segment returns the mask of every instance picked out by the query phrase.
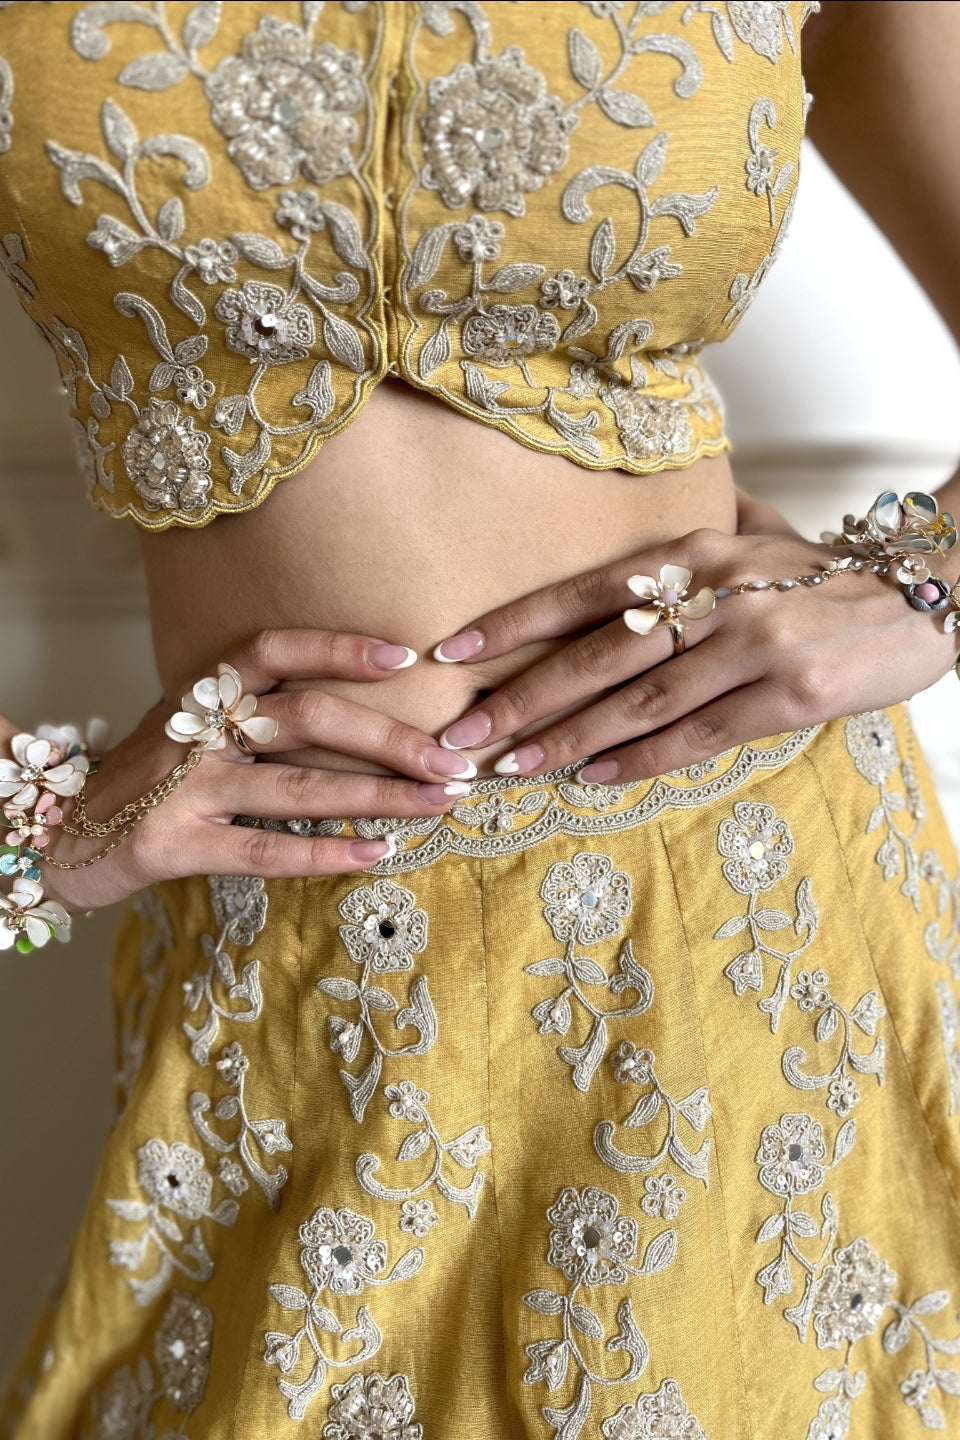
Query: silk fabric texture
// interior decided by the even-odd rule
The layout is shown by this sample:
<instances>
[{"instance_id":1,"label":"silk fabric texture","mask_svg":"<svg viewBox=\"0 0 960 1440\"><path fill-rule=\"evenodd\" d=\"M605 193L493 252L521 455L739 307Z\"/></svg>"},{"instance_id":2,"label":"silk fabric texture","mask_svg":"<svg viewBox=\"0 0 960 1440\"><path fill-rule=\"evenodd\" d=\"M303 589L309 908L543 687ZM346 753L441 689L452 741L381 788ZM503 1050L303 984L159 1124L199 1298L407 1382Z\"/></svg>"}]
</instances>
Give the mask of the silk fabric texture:
<instances>
[{"instance_id":1,"label":"silk fabric texture","mask_svg":"<svg viewBox=\"0 0 960 1440\"><path fill-rule=\"evenodd\" d=\"M960 893L954 853L901 712L877 712L735 750L713 762L644 784L603 789L562 774L539 782L486 781L447 818L399 823L397 855L368 875L272 883L216 877L162 885L135 901L122 927L115 971L121 1105L62 1294L40 1326L7 1399L4 1434L23 1440L184 1435L201 1440L298 1434L297 1417L328 1440L514 1440L851 1436L871 1440L960 1425L958 1307ZM342 831L382 835L391 822L359 822Z\"/></svg>"}]
</instances>

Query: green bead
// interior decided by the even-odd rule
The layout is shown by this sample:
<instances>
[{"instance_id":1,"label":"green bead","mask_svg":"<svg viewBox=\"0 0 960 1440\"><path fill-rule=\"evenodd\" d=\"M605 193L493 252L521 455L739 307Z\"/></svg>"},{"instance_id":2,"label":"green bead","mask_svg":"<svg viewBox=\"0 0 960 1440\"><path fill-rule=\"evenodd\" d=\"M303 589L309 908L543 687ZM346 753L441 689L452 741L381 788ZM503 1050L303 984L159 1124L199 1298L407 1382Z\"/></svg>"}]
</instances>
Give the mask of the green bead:
<instances>
[{"instance_id":1,"label":"green bead","mask_svg":"<svg viewBox=\"0 0 960 1440\"><path fill-rule=\"evenodd\" d=\"M0 846L0 856L7 855L17 855L19 852L19 847L3 844L5 845Z\"/></svg>"},{"instance_id":2,"label":"green bead","mask_svg":"<svg viewBox=\"0 0 960 1440\"><path fill-rule=\"evenodd\" d=\"M15 947L18 952L25 954L31 953L35 948L33 943L27 936L22 936L15 941Z\"/></svg>"}]
</instances>

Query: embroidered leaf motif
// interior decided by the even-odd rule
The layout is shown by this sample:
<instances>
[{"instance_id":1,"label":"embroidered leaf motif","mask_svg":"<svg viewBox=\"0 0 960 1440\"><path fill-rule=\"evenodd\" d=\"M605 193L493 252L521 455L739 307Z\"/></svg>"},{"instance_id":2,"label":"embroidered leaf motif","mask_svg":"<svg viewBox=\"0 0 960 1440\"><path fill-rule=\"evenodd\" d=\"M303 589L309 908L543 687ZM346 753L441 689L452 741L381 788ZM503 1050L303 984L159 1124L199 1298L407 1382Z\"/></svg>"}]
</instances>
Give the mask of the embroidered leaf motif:
<instances>
[{"instance_id":1,"label":"embroidered leaf motif","mask_svg":"<svg viewBox=\"0 0 960 1440\"><path fill-rule=\"evenodd\" d=\"M263 268L275 269L284 266L287 258L279 244L268 237L255 233L240 233L231 235L231 241L243 258Z\"/></svg>"},{"instance_id":2,"label":"embroidered leaf motif","mask_svg":"<svg viewBox=\"0 0 960 1440\"><path fill-rule=\"evenodd\" d=\"M118 1215L125 1220L138 1221L146 1218L150 1207L145 1203L140 1201L107 1199L106 1204Z\"/></svg>"},{"instance_id":3,"label":"embroidered leaf motif","mask_svg":"<svg viewBox=\"0 0 960 1440\"><path fill-rule=\"evenodd\" d=\"M140 23L155 27L158 22L156 16L148 9L138 4L124 3L96 3L87 5L73 18L70 28L71 44L78 54L89 60L98 60L108 53L111 43L109 38L100 27L108 23Z\"/></svg>"},{"instance_id":4,"label":"embroidered leaf motif","mask_svg":"<svg viewBox=\"0 0 960 1440\"><path fill-rule=\"evenodd\" d=\"M836 1390L841 1383L843 1377L841 1372L834 1368L828 1368L815 1378L814 1385L819 1392L829 1394Z\"/></svg>"},{"instance_id":5,"label":"embroidered leaf motif","mask_svg":"<svg viewBox=\"0 0 960 1440\"><path fill-rule=\"evenodd\" d=\"M187 66L183 58L171 53L158 52L149 55L138 57L123 68L117 78L122 85L147 91L163 91L178 83L188 72Z\"/></svg>"},{"instance_id":6,"label":"embroidered leaf motif","mask_svg":"<svg viewBox=\"0 0 960 1440\"><path fill-rule=\"evenodd\" d=\"M363 1120L365 1110L377 1087L382 1066L382 1059L378 1050L369 1064L359 1077L355 1077L345 1070L340 1070L340 1076L349 1093L351 1111L355 1119L359 1122Z\"/></svg>"},{"instance_id":7,"label":"embroidered leaf motif","mask_svg":"<svg viewBox=\"0 0 960 1440\"><path fill-rule=\"evenodd\" d=\"M547 1406L543 1407L543 1416L556 1431L555 1440L577 1440L591 1407L591 1388L587 1376L583 1374L577 1398L569 1407L562 1409Z\"/></svg>"},{"instance_id":8,"label":"embroidered leaf motif","mask_svg":"<svg viewBox=\"0 0 960 1440\"><path fill-rule=\"evenodd\" d=\"M158 1232L174 1243L180 1243L183 1238L181 1230L175 1221L170 1217L158 1212L154 1218L154 1223Z\"/></svg>"},{"instance_id":9,"label":"embroidered leaf motif","mask_svg":"<svg viewBox=\"0 0 960 1440\"><path fill-rule=\"evenodd\" d=\"M841 1160L852 1150L856 1137L856 1120L852 1118L845 1122L838 1132L835 1141L832 1165L836 1165Z\"/></svg>"},{"instance_id":10,"label":"embroidered leaf motif","mask_svg":"<svg viewBox=\"0 0 960 1440\"><path fill-rule=\"evenodd\" d=\"M110 381L110 387L121 400L133 392L134 380L128 364L123 356L119 355L114 362L111 372Z\"/></svg>"},{"instance_id":11,"label":"embroidered leaf motif","mask_svg":"<svg viewBox=\"0 0 960 1440\"><path fill-rule=\"evenodd\" d=\"M790 917L782 910L771 908L767 908L757 911L754 918L759 928L768 931L774 931L789 927L791 923Z\"/></svg>"},{"instance_id":12,"label":"embroidered leaf motif","mask_svg":"<svg viewBox=\"0 0 960 1440\"><path fill-rule=\"evenodd\" d=\"M497 398L511 388L509 383L488 378L480 367L469 361L461 361L461 367L464 374L466 387L469 398L475 403L489 410L498 410Z\"/></svg>"},{"instance_id":13,"label":"embroidered leaf motif","mask_svg":"<svg viewBox=\"0 0 960 1440\"><path fill-rule=\"evenodd\" d=\"M883 1037L878 1037L871 1052L865 1055L851 1049L849 1056L850 1061L854 1068L861 1073L875 1073L879 1084L883 1084L885 1057L885 1047Z\"/></svg>"},{"instance_id":14,"label":"embroidered leaf motif","mask_svg":"<svg viewBox=\"0 0 960 1440\"><path fill-rule=\"evenodd\" d=\"M697 1152L690 1152L674 1134L669 1141L668 1152L673 1160L694 1178L702 1180L707 1187L709 1183L709 1157L711 1150L711 1140L705 1140Z\"/></svg>"},{"instance_id":15,"label":"embroidered leaf motif","mask_svg":"<svg viewBox=\"0 0 960 1440\"><path fill-rule=\"evenodd\" d=\"M803 1238L816 1238L818 1231L818 1224L807 1212L798 1211L789 1213L789 1225L791 1232Z\"/></svg>"},{"instance_id":16,"label":"embroidered leaf motif","mask_svg":"<svg viewBox=\"0 0 960 1440\"><path fill-rule=\"evenodd\" d=\"M607 1035L606 1024L602 1018L597 1018L587 1040L583 1046L574 1048L565 1046L557 1047L560 1058L573 1067L573 1082L578 1089L584 1092L588 1090L596 1070L603 1058L607 1043Z\"/></svg>"},{"instance_id":17,"label":"embroidered leaf motif","mask_svg":"<svg viewBox=\"0 0 960 1440\"><path fill-rule=\"evenodd\" d=\"M511 263L498 270L485 285L483 289L504 293L514 292L532 283L544 274L544 266L537 264Z\"/></svg>"},{"instance_id":18,"label":"embroidered leaf motif","mask_svg":"<svg viewBox=\"0 0 960 1440\"><path fill-rule=\"evenodd\" d=\"M288 1400L288 1413L291 1419L302 1420L310 1403L322 1389L326 1372L326 1364L319 1356L313 1370L307 1380L299 1386L285 1380L278 1380L278 1387Z\"/></svg>"},{"instance_id":19,"label":"embroidered leaf motif","mask_svg":"<svg viewBox=\"0 0 960 1440\"><path fill-rule=\"evenodd\" d=\"M526 973L542 977L550 977L563 974L565 969L565 964L562 958L553 957L537 961L524 967Z\"/></svg>"},{"instance_id":20,"label":"embroidered leaf motif","mask_svg":"<svg viewBox=\"0 0 960 1440\"><path fill-rule=\"evenodd\" d=\"M649 971L634 958L632 942L628 937L622 944L618 959L620 973L612 977L609 983L610 990L616 994L621 994L624 990L631 989L637 991L636 1013L643 1013L652 1004L654 993L654 983Z\"/></svg>"},{"instance_id":21,"label":"embroidered leaf motif","mask_svg":"<svg viewBox=\"0 0 960 1440\"><path fill-rule=\"evenodd\" d=\"M310 1303L310 1315L314 1324L323 1331L330 1333L339 1334L342 1329L341 1323L335 1315L318 1301L314 1298Z\"/></svg>"},{"instance_id":22,"label":"embroidered leaf motif","mask_svg":"<svg viewBox=\"0 0 960 1440\"><path fill-rule=\"evenodd\" d=\"M161 238L169 242L174 242L180 237L185 227L185 217L183 203L176 195L164 202L157 215L157 230Z\"/></svg>"},{"instance_id":23,"label":"embroidered leaf motif","mask_svg":"<svg viewBox=\"0 0 960 1440\"><path fill-rule=\"evenodd\" d=\"M581 956L571 956L571 963L574 973L579 980L586 984L592 985L601 984L607 984L609 978L606 973L598 963L587 957Z\"/></svg>"},{"instance_id":24,"label":"embroidered leaf motif","mask_svg":"<svg viewBox=\"0 0 960 1440\"><path fill-rule=\"evenodd\" d=\"M273 1284L268 1287L270 1293L283 1308L294 1311L299 1311L305 1309L309 1302L308 1297L303 1291L298 1288L283 1284Z\"/></svg>"},{"instance_id":25,"label":"embroidered leaf motif","mask_svg":"<svg viewBox=\"0 0 960 1440\"><path fill-rule=\"evenodd\" d=\"M765 1221L757 1235L757 1243L765 1243L777 1237L784 1232L785 1222L783 1213L777 1213L772 1215Z\"/></svg>"},{"instance_id":26,"label":"embroidered leaf motif","mask_svg":"<svg viewBox=\"0 0 960 1440\"><path fill-rule=\"evenodd\" d=\"M811 941L817 932L819 925L819 909L812 897L812 877L804 877L800 882L797 889L795 903L797 914L795 925L795 931L799 937L805 930L809 930Z\"/></svg>"},{"instance_id":27,"label":"embroidered leaf motif","mask_svg":"<svg viewBox=\"0 0 960 1440\"><path fill-rule=\"evenodd\" d=\"M944 1309L950 1302L950 1291L934 1291L924 1295L914 1302L910 1308L911 1314L934 1314Z\"/></svg>"},{"instance_id":28,"label":"embroidered leaf motif","mask_svg":"<svg viewBox=\"0 0 960 1440\"><path fill-rule=\"evenodd\" d=\"M675 1230L671 1229L663 1232L652 1241L646 1250L640 1273L647 1276L659 1273L668 1267L676 1254L677 1244L677 1234Z\"/></svg>"},{"instance_id":29,"label":"embroidered leaf motif","mask_svg":"<svg viewBox=\"0 0 960 1440\"><path fill-rule=\"evenodd\" d=\"M650 209L651 218L671 216L677 219L686 236L691 237L695 232L695 221L710 210L719 196L719 190L714 187L700 196L677 192L662 196L653 202Z\"/></svg>"},{"instance_id":30,"label":"embroidered leaf motif","mask_svg":"<svg viewBox=\"0 0 960 1440\"><path fill-rule=\"evenodd\" d=\"M476 1172L472 1178L468 1186L460 1188L452 1185L442 1174L438 1175L435 1183L440 1194L449 1201L464 1205L471 1220L475 1217L480 1195L484 1180L483 1172Z\"/></svg>"},{"instance_id":31,"label":"embroidered leaf motif","mask_svg":"<svg viewBox=\"0 0 960 1440\"><path fill-rule=\"evenodd\" d=\"M922 1423L928 1428L937 1430L941 1430L945 1429L945 1419L941 1411L936 1407L928 1404L920 1407L919 1413Z\"/></svg>"},{"instance_id":32,"label":"embroidered leaf motif","mask_svg":"<svg viewBox=\"0 0 960 1440\"><path fill-rule=\"evenodd\" d=\"M430 1133L428 1129L419 1129L408 1134L403 1141L399 1149L397 1158L402 1161L414 1158L424 1152L430 1144Z\"/></svg>"},{"instance_id":33,"label":"embroidered leaf motif","mask_svg":"<svg viewBox=\"0 0 960 1440\"><path fill-rule=\"evenodd\" d=\"M591 433L600 421L596 410L590 410L585 417L580 418L574 417L559 409L551 396L546 412L546 417L550 424L571 444L596 458L601 457L602 451L599 443Z\"/></svg>"},{"instance_id":34,"label":"embroidered leaf motif","mask_svg":"<svg viewBox=\"0 0 960 1440\"><path fill-rule=\"evenodd\" d=\"M661 1105L661 1097L659 1092L655 1089L640 1098L630 1115L623 1122L625 1126L632 1127L642 1126L653 1120L659 1112Z\"/></svg>"},{"instance_id":35,"label":"embroidered leaf motif","mask_svg":"<svg viewBox=\"0 0 960 1440\"><path fill-rule=\"evenodd\" d=\"M291 403L295 405L305 405L311 407L313 420L316 424L327 418L335 405L335 398L331 383L331 367L326 359L315 364L305 388L294 396ZM240 424L246 409L247 397L232 397L244 403L240 413ZM236 433L236 430L228 430L228 433Z\"/></svg>"},{"instance_id":36,"label":"embroidered leaf motif","mask_svg":"<svg viewBox=\"0 0 960 1440\"><path fill-rule=\"evenodd\" d=\"M732 938L748 927L749 919L748 915L739 915L733 917L723 924L715 933L713 938L717 940Z\"/></svg>"},{"instance_id":37,"label":"embroidered leaf motif","mask_svg":"<svg viewBox=\"0 0 960 1440\"><path fill-rule=\"evenodd\" d=\"M223 1097L218 1101L214 1112L217 1118L222 1119L234 1118L239 1109L239 1102L237 1096L231 1094ZM209 1103L207 1096L199 1096L198 1098Z\"/></svg>"},{"instance_id":38,"label":"embroidered leaf motif","mask_svg":"<svg viewBox=\"0 0 960 1440\"><path fill-rule=\"evenodd\" d=\"M225 446L221 447L221 456L231 472L229 485L231 493L237 495L241 493L244 486L251 477L259 472L269 459L272 448L271 436L267 430L262 429L254 446L243 456Z\"/></svg>"},{"instance_id":39,"label":"embroidered leaf motif","mask_svg":"<svg viewBox=\"0 0 960 1440\"><path fill-rule=\"evenodd\" d=\"M182 32L184 48L191 53L208 44L213 38L219 25L222 6L219 0L203 0L189 11L184 21Z\"/></svg>"},{"instance_id":40,"label":"embroidered leaf motif","mask_svg":"<svg viewBox=\"0 0 960 1440\"><path fill-rule=\"evenodd\" d=\"M329 311L323 318L323 340L333 356L358 374L363 371L365 363L362 345L354 327L337 315Z\"/></svg>"},{"instance_id":41,"label":"embroidered leaf motif","mask_svg":"<svg viewBox=\"0 0 960 1440\"><path fill-rule=\"evenodd\" d=\"M837 1030L838 1018L836 1009L831 1006L823 1012L818 1021L815 1030L815 1036L818 1041L827 1041Z\"/></svg>"},{"instance_id":42,"label":"embroidered leaf motif","mask_svg":"<svg viewBox=\"0 0 960 1440\"><path fill-rule=\"evenodd\" d=\"M634 128L647 127L655 124L655 118L646 103L638 96L626 91L605 87L597 96L599 106L610 120L622 126Z\"/></svg>"},{"instance_id":43,"label":"embroidered leaf motif","mask_svg":"<svg viewBox=\"0 0 960 1440\"><path fill-rule=\"evenodd\" d=\"M126 187L120 174L110 165L96 157L67 149L51 141L46 141L46 148L49 158L60 171L62 191L66 199L75 205L83 204L83 199L79 186L81 180L94 179L121 194L126 195Z\"/></svg>"},{"instance_id":44,"label":"embroidered leaf motif","mask_svg":"<svg viewBox=\"0 0 960 1440\"><path fill-rule=\"evenodd\" d=\"M561 1313L563 1309L563 1298L555 1292L545 1289L538 1289L527 1293L522 1297L523 1303L532 1309L544 1315L552 1315Z\"/></svg>"},{"instance_id":45,"label":"embroidered leaf motif","mask_svg":"<svg viewBox=\"0 0 960 1440\"><path fill-rule=\"evenodd\" d=\"M587 35L578 28L572 28L568 34L568 49L570 68L577 81L586 89L593 89L599 81L603 70L601 57L596 47Z\"/></svg>"},{"instance_id":46,"label":"embroidered leaf motif","mask_svg":"<svg viewBox=\"0 0 960 1440\"><path fill-rule=\"evenodd\" d=\"M589 301L583 300L575 316L566 327L562 333L562 341L565 343L581 337L589 332L597 323L599 318L598 311Z\"/></svg>"},{"instance_id":47,"label":"embroidered leaf motif","mask_svg":"<svg viewBox=\"0 0 960 1440\"><path fill-rule=\"evenodd\" d=\"M673 86L675 94L682 99L691 98L699 88L703 79L703 70L697 53L689 43L681 38L667 33L658 33L641 37L633 43L631 48L634 55L651 52L669 55L678 61L682 67L682 74L675 79Z\"/></svg>"},{"instance_id":48,"label":"embroidered leaf motif","mask_svg":"<svg viewBox=\"0 0 960 1440\"><path fill-rule=\"evenodd\" d=\"M615 242L612 221L607 216L597 228L592 238L589 256L590 267L596 279L601 281L612 263L615 255Z\"/></svg>"},{"instance_id":49,"label":"embroidered leaf motif","mask_svg":"<svg viewBox=\"0 0 960 1440\"><path fill-rule=\"evenodd\" d=\"M424 1250L419 1247L414 1247L401 1257L391 1272L388 1278L389 1282L404 1280L414 1275L421 1269L424 1258Z\"/></svg>"},{"instance_id":50,"label":"embroidered leaf motif","mask_svg":"<svg viewBox=\"0 0 960 1440\"><path fill-rule=\"evenodd\" d=\"M935 1369L934 1375L938 1385L944 1392L953 1395L960 1395L960 1374L952 1369Z\"/></svg>"},{"instance_id":51,"label":"embroidered leaf motif","mask_svg":"<svg viewBox=\"0 0 960 1440\"><path fill-rule=\"evenodd\" d=\"M354 981L346 977L327 977L317 981L317 988L332 997L342 1001L349 1001L355 999L359 994L359 988Z\"/></svg>"},{"instance_id":52,"label":"embroidered leaf motif","mask_svg":"<svg viewBox=\"0 0 960 1440\"><path fill-rule=\"evenodd\" d=\"M630 1355L633 1361L632 1374L637 1377L646 1366L649 1356L649 1348L645 1338L637 1326L633 1316L631 1300L625 1299L620 1304L617 1314L619 1334L608 1342L607 1347L608 1352L623 1350Z\"/></svg>"},{"instance_id":53,"label":"embroidered leaf motif","mask_svg":"<svg viewBox=\"0 0 960 1440\"><path fill-rule=\"evenodd\" d=\"M577 1302L572 1302L570 1309L571 1317L576 1327L582 1334L594 1338L602 1338L604 1332L602 1324L596 1315L586 1306Z\"/></svg>"},{"instance_id":54,"label":"embroidered leaf motif","mask_svg":"<svg viewBox=\"0 0 960 1440\"><path fill-rule=\"evenodd\" d=\"M153 158L170 155L180 160L184 167L182 182L188 189L196 190L206 185L210 178L210 163L206 152L202 146L187 136L173 133L167 133L145 139L140 148L142 156Z\"/></svg>"},{"instance_id":55,"label":"embroidered leaf motif","mask_svg":"<svg viewBox=\"0 0 960 1440\"><path fill-rule=\"evenodd\" d=\"M380 987L373 986L365 989L363 995L368 1005L372 1008L382 1011L392 1011L398 1009L398 1003L390 993Z\"/></svg>"},{"instance_id":56,"label":"embroidered leaf motif","mask_svg":"<svg viewBox=\"0 0 960 1440\"><path fill-rule=\"evenodd\" d=\"M428 338L419 355L418 366L420 377L425 380L429 380L435 372L439 368L450 359L451 349L447 323L445 319L433 335Z\"/></svg>"},{"instance_id":57,"label":"embroidered leaf motif","mask_svg":"<svg viewBox=\"0 0 960 1440\"><path fill-rule=\"evenodd\" d=\"M428 282L436 273L451 227L444 225L426 230L419 239L414 250L406 278L406 284L411 289L419 288Z\"/></svg>"},{"instance_id":58,"label":"embroidered leaf motif","mask_svg":"<svg viewBox=\"0 0 960 1440\"><path fill-rule=\"evenodd\" d=\"M101 124L105 140L113 154L122 161L128 160L135 154L139 141L139 137L135 127L123 111L110 98L104 100L101 112Z\"/></svg>"}]
</instances>

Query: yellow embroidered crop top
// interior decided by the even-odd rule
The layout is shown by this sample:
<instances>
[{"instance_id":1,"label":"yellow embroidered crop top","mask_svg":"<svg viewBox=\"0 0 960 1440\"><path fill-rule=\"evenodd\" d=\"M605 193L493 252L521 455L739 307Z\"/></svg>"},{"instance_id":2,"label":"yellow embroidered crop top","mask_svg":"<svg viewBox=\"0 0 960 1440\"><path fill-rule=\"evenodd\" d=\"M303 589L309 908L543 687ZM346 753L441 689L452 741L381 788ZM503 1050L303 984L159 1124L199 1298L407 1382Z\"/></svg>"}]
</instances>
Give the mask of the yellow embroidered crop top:
<instances>
[{"instance_id":1,"label":"yellow embroidered crop top","mask_svg":"<svg viewBox=\"0 0 960 1440\"><path fill-rule=\"evenodd\" d=\"M726 447L720 401L695 359L702 343L723 339L750 303L783 240L794 195L805 104L799 57L799 26L815 4L776 0L585 1L345 0L341 3L116 3L7 4L0 8L0 264L56 353L72 406L81 462L95 505L148 526L193 525L254 506L354 417L382 376L392 373L528 446L595 469L617 467L639 474L687 464Z\"/></svg>"}]
</instances>

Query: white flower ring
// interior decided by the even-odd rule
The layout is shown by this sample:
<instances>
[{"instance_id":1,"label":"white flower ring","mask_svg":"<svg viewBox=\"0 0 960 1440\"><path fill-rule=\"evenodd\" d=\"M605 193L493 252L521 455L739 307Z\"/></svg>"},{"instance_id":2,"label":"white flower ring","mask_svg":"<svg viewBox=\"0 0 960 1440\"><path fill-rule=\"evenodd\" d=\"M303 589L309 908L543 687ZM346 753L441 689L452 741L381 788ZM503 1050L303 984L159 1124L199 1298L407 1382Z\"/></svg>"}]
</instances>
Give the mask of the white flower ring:
<instances>
[{"instance_id":1,"label":"white flower ring","mask_svg":"<svg viewBox=\"0 0 960 1440\"><path fill-rule=\"evenodd\" d=\"M244 690L240 674L229 664L219 663L216 677L204 677L194 685L191 693L182 697L182 708L165 723L165 732L172 740L209 750L225 747L228 733L244 753L252 754L248 742L267 745L277 737L278 725L272 718L256 715L257 696Z\"/></svg>"}]
</instances>

